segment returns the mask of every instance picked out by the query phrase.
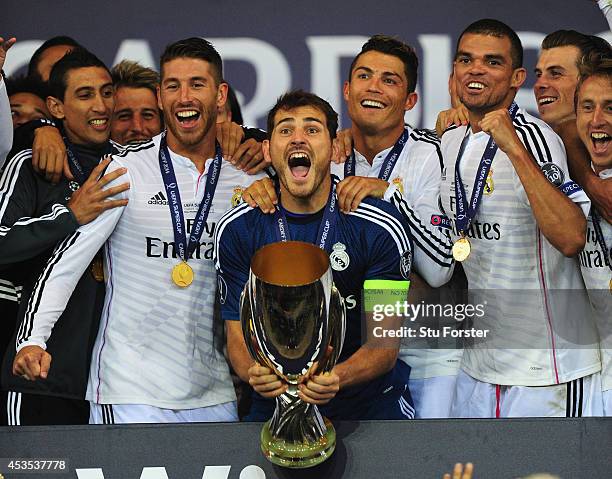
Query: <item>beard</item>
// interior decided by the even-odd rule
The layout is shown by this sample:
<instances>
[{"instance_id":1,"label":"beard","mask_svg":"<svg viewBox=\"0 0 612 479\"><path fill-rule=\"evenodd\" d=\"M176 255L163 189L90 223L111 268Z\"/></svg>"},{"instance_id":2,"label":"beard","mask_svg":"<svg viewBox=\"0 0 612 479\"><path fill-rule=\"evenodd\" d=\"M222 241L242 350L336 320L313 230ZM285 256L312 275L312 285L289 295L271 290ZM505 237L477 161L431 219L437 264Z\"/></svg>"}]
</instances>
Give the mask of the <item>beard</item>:
<instances>
[{"instance_id":1,"label":"beard","mask_svg":"<svg viewBox=\"0 0 612 479\"><path fill-rule=\"evenodd\" d=\"M168 128L176 139L183 145L187 147L192 147L197 145L203 141L210 131L212 127L216 122L217 113L216 108L202 108L200 119L202 120L202 124L197 128L190 131L186 131L181 128L176 116L172 113L168 115L164 114L164 121Z\"/></svg>"}]
</instances>

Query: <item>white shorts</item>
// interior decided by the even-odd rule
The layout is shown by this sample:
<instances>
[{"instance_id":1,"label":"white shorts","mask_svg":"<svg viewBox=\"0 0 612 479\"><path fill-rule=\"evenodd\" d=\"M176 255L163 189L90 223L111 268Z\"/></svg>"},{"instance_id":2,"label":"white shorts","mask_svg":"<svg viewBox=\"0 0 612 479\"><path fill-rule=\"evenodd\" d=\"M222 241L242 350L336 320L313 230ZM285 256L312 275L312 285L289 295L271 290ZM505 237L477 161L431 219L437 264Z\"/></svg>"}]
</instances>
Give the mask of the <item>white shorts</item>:
<instances>
[{"instance_id":1,"label":"white shorts","mask_svg":"<svg viewBox=\"0 0 612 479\"><path fill-rule=\"evenodd\" d=\"M607 390L602 392L603 406L603 415L608 417L612 416L612 389Z\"/></svg>"},{"instance_id":2,"label":"white shorts","mask_svg":"<svg viewBox=\"0 0 612 479\"><path fill-rule=\"evenodd\" d=\"M456 391L451 411L451 417L460 418L533 417L568 417L599 416L603 415L601 385L601 374L597 373L565 383L557 385L533 387L523 386L503 386L482 382L473 378L461 370L457 377Z\"/></svg>"},{"instance_id":3,"label":"white shorts","mask_svg":"<svg viewBox=\"0 0 612 479\"><path fill-rule=\"evenodd\" d=\"M419 419L432 418L447 418L449 417L454 395L457 376L454 375L419 379L409 379L408 385L413 401L415 409L415 418Z\"/></svg>"},{"instance_id":4,"label":"white shorts","mask_svg":"<svg viewBox=\"0 0 612 479\"><path fill-rule=\"evenodd\" d=\"M177 410L160 408L148 405L132 404L99 404L91 402L89 424L116 424L139 423L175 423L198 422L233 422L238 421L236 402L229 402L213 406L191 409Z\"/></svg>"}]
</instances>

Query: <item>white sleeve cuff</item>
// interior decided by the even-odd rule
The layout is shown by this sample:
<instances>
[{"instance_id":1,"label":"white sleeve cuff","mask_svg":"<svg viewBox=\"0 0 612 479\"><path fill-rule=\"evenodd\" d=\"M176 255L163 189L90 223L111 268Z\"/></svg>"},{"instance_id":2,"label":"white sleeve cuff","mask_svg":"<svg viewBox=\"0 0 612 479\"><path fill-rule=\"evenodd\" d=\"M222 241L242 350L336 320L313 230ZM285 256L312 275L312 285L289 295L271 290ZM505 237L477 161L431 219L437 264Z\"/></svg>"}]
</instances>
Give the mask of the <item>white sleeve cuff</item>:
<instances>
[{"instance_id":1,"label":"white sleeve cuff","mask_svg":"<svg viewBox=\"0 0 612 479\"><path fill-rule=\"evenodd\" d=\"M17 347L16 351L17 353L24 348L30 346L38 346L42 348L44 350L46 350L46 344L43 342L38 341L34 340L29 340L22 343Z\"/></svg>"}]
</instances>

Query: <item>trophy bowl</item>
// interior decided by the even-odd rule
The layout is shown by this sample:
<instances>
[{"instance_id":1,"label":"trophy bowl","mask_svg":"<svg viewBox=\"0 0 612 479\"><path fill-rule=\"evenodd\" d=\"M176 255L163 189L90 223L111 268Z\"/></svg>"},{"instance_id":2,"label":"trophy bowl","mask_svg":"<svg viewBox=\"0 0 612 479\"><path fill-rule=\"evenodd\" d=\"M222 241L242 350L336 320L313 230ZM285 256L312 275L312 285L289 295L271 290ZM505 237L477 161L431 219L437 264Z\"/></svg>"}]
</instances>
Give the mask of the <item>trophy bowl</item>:
<instances>
[{"instance_id":1,"label":"trophy bowl","mask_svg":"<svg viewBox=\"0 0 612 479\"><path fill-rule=\"evenodd\" d=\"M272 418L264 425L261 435L261 447L264 454L272 463L289 468L303 468L315 466L329 458L335 449L336 439L334 427L328 419L322 417L317 407L299 399L297 386L315 372L319 374L330 371L336 363L341 351L345 335L346 317L344 302L334 285L328 256L325 251L309 243L289 241L269 244L258 250L252 258L249 278L241 297L241 324L247 348L255 361L270 369L288 384L287 391L276 398L276 405Z\"/></svg>"}]
</instances>

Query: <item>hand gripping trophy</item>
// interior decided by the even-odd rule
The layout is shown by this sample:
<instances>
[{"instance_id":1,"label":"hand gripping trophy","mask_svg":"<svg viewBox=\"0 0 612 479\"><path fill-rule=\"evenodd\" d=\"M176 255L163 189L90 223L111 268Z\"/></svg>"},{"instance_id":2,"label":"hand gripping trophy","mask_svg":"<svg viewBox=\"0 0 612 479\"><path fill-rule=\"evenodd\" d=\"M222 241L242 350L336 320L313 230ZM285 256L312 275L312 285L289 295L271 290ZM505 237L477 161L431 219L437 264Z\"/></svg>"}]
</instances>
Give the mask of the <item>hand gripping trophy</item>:
<instances>
[{"instance_id":1,"label":"hand gripping trophy","mask_svg":"<svg viewBox=\"0 0 612 479\"><path fill-rule=\"evenodd\" d=\"M308 404L298 397L298 385L312 374L331 370L340 356L345 334L346 313L343 299L334 285L328 256L325 251L311 244L297 241L271 243L256 252L252 259L249 278L241 297L241 322L246 345L253 359L272 370L289 385L287 391L276 398L276 407L272 418L264 425L261 435L261 449L271 462L285 467L304 468L316 465L326 460L334 452L336 440L334 427L328 419L322 417L316 405Z\"/></svg>"}]
</instances>

